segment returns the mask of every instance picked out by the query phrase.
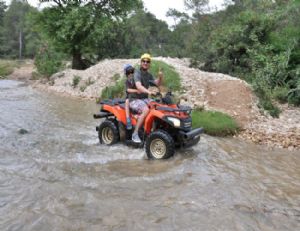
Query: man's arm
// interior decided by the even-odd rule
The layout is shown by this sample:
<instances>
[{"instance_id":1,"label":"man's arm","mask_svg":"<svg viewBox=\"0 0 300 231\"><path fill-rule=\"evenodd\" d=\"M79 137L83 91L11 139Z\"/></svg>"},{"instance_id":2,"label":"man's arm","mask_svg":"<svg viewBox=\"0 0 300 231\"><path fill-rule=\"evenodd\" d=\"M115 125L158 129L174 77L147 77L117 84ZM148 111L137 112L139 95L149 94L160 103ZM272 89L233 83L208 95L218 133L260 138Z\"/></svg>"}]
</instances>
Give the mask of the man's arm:
<instances>
[{"instance_id":1,"label":"man's arm","mask_svg":"<svg viewBox=\"0 0 300 231\"><path fill-rule=\"evenodd\" d=\"M141 83L142 82L136 82L135 84L138 91L141 93L151 94L152 92L145 88Z\"/></svg>"},{"instance_id":2,"label":"man's arm","mask_svg":"<svg viewBox=\"0 0 300 231\"><path fill-rule=\"evenodd\" d=\"M139 93L141 92L137 89L129 88L127 90L128 93Z\"/></svg>"}]
</instances>

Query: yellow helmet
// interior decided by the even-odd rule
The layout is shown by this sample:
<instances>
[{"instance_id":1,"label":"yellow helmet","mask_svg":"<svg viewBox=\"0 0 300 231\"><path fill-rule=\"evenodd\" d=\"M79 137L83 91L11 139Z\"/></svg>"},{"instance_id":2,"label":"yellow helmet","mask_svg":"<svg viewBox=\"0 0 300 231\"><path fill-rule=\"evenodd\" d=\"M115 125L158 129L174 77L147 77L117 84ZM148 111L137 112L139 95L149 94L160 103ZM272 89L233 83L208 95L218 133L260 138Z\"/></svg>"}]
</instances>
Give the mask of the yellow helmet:
<instances>
[{"instance_id":1,"label":"yellow helmet","mask_svg":"<svg viewBox=\"0 0 300 231\"><path fill-rule=\"evenodd\" d=\"M147 53L145 53L141 56L141 60L147 59L147 60L151 61L151 55Z\"/></svg>"}]
</instances>

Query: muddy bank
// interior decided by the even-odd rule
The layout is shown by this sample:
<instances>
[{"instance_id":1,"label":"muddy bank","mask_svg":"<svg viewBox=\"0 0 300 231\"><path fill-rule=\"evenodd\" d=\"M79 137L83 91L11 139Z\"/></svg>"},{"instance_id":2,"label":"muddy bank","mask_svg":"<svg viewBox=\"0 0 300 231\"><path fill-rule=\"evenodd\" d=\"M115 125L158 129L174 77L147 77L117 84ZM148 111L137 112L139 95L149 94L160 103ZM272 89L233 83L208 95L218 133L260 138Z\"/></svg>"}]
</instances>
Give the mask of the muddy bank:
<instances>
[{"instance_id":1,"label":"muddy bank","mask_svg":"<svg viewBox=\"0 0 300 231\"><path fill-rule=\"evenodd\" d=\"M212 73L204 72L194 68L190 68L188 60L186 59L167 58L157 57L156 59L161 60L175 67L176 71L180 74L183 90L179 97L181 104L189 105L193 107L202 107L209 110L217 110L228 114L235 118L243 130L236 136L255 143L266 145L270 147L278 147L292 149L300 149L300 109L285 105L281 105L282 112L279 118L273 118L262 113L257 106L258 100L252 91L250 86L244 81L237 78L219 73ZM115 83L114 76L115 74L123 75L123 66L127 63L134 65L139 63L139 59L116 59L112 60L104 60L93 66L83 71L68 69L55 74L51 77L49 82L31 81L32 86L43 90L50 91L69 96L81 97L94 100L100 95L102 89ZM24 81L31 78L33 66L27 65L17 70L8 78ZM74 79L78 79L78 84L74 85Z\"/></svg>"}]
</instances>

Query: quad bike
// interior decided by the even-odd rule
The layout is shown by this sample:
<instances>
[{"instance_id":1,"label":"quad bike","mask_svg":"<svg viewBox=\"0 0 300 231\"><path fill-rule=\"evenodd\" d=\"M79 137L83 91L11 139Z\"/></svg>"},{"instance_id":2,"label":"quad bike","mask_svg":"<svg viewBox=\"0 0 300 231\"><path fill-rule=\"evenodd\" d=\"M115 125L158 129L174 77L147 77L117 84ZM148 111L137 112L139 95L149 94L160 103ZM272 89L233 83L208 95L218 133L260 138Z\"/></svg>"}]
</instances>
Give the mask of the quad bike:
<instances>
[{"instance_id":1,"label":"quad bike","mask_svg":"<svg viewBox=\"0 0 300 231\"><path fill-rule=\"evenodd\" d=\"M163 98L159 91L155 99L149 103L149 113L145 118L143 126L139 131L139 135L142 141L138 146L142 147L145 146L146 153L149 159L166 159L174 155L175 149L177 147L188 147L197 144L200 139L200 135L204 130L201 128L192 129L191 108L186 106L177 105L172 102L172 93L168 92ZM122 141L129 145L138 145L131 140L132 130L126 130L125 99L111 99L109 100L104 100L100 102L101 106L100 113L94 115L94 119L105 118L105 119L100 125L96 127L100 143L107 145L111 145L116 143ZM131 121L134 128L137 122L138 115L131 111Z\"/></svg>"}]
</instances>

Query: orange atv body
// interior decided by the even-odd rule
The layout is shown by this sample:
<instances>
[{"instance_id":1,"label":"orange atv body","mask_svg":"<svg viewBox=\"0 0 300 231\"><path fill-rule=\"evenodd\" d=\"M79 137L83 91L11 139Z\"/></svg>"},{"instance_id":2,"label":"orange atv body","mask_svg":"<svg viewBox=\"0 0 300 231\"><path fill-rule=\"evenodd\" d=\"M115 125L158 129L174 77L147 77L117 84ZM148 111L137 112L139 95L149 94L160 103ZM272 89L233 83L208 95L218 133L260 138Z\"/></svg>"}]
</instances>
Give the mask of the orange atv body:
<instances>
[{"instance_id":1,"label":"orange atv body","mask_svg":"<svg viewBox=\"0 0 300 231\"><path fill-rule=\"evenodd\" d=\"M201 128L192 129L191 108L170 103L169 98L165 98L151 101L148 105L150 110L146 117L143 125L139 132L139 136L142 138L143 142L140 146L145 146L147 156L151 159L166 159L173 155L176 147L185 147L194 145L198 143L200 139L200 135L204 130ZM101 108L100 113L94 115L94 118L106 118L100 125L96 127L100 142L107 145L111 145L119 141L123 141L128 144L135 145L131 140L132 130L126 130L126 117L124 99L114 99L112 100L105 100L101 102L102 107ZM136 126L138 115L133 113L130 116L133 127Z\"/></svg>"}]
</instances>

